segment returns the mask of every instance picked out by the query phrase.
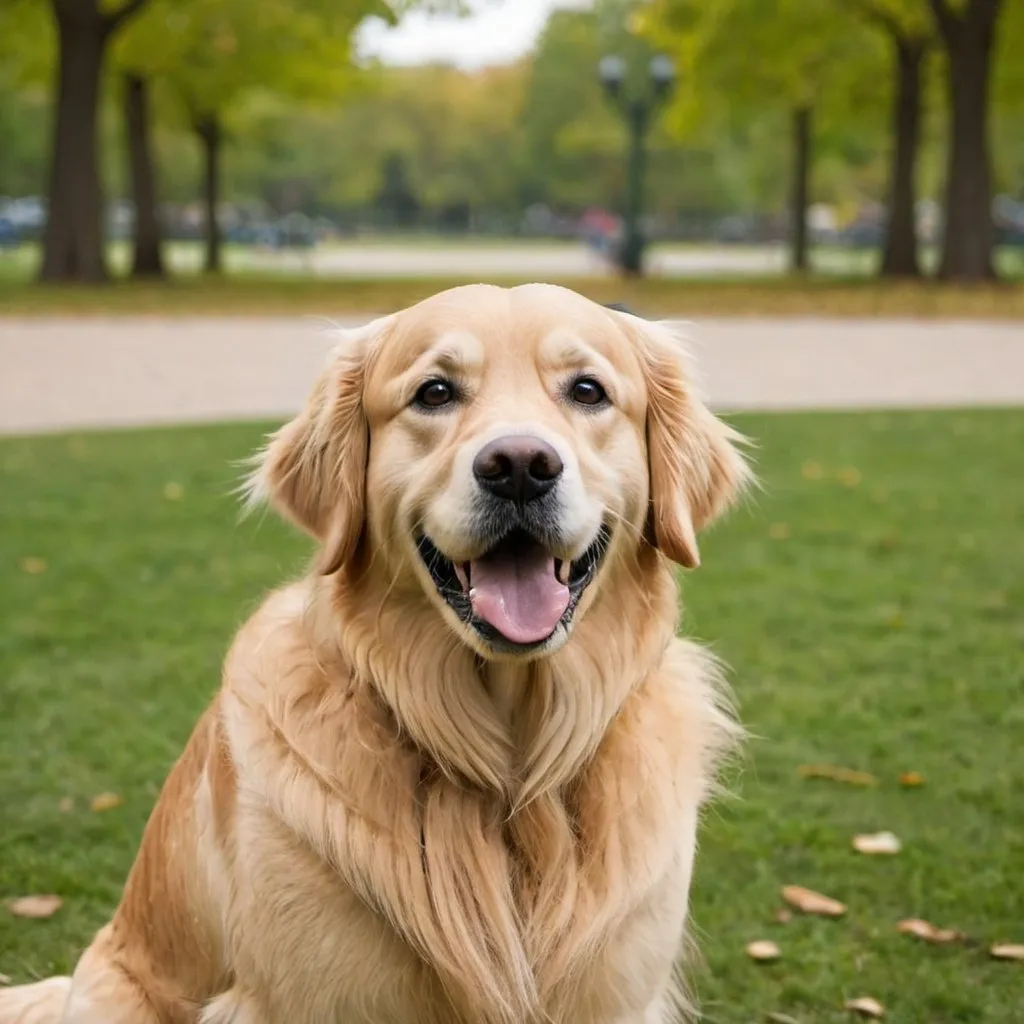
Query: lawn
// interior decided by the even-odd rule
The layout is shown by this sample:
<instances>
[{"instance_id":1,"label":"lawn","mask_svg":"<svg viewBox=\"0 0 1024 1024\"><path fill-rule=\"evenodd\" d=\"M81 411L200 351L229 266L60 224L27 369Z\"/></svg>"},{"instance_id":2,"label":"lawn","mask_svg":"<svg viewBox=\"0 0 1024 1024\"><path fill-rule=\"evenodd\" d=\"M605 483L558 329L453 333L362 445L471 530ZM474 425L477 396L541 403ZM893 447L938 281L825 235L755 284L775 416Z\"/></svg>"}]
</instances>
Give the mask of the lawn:
<instances>
[{"instance_id":1,"label":"lawn","mask_svg":"<svg viewBox=\"0 0 1024 1024\"><path fill-rule=\"evenodd\" d=\"M757 438L764 493L706 538L703 567L686 581L687 631L710 642L730 664L743 719L755 737L731 783L736 796L718 803L708 817L698 861L694 911L703 962L692 974L708 1022L752 1024L775 1012L804 1023L847 1021L843 999L871 994L898 1024L1006 1024L1021 1019L1024 964L991 961L986 950L992 941L1024 941L1024 813L1019 782L1024 776L1024 545L1024 411L738 416L739 426ZM23 920L0 911L0 971L18 981L69 968L91 933L111 912L159 784L217 683L219 662L232 633L269 586L300 571L308 546L271 517L238 523L231 490L238 460L260 442L261 426L236 426L0 441L0 896L58 892L65 904L50 920ZM774 921L782 884L816 888L850 905L846 918ZM898 920L917 916L967 933L964 944L934 947L896 933ZM876 787L801 778L800 765L825 761L875 774ZM897 832L905 847L895 858L866 857L851 850L851 835L885 829ZM743 954L748 941L773 938L784 952L777 964L756 965ZM124 803L101 813L89 810L92 796L116 792ZM903 789L897 777L908 770L923 774L924 786Z\"/></svg>"}]
</instances>

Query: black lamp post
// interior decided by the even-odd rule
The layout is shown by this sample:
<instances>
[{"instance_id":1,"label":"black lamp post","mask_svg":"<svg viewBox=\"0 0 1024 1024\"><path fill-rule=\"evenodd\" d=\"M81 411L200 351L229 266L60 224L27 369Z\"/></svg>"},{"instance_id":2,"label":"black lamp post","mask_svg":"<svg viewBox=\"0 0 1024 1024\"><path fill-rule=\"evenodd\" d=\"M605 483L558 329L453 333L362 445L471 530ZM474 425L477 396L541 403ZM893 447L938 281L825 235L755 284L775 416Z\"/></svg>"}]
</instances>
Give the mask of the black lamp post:
<instances>
[{"instance_id":1,"label":"black lamp post","mask_svg":"<svg viewBox=\"0 0 1024 1024\"><path fill-rule=\"evenodd\" d=\"M676 75L674 65L670 58L660 54L652 57L648 66L650 88L639 95L627 95L625 87L627 74L626 62L620 56L610 55L601 59L598 66L599 78L607 94L626 118L629 135L629 150L626 200L624 214L625 235L618 257L620 267L624 273L635 277L642 274L645 243L641 221L643 205L643 193L645 166L645 142L655 107L667 98L673 87Z\"/></svg>"}]
</instances>

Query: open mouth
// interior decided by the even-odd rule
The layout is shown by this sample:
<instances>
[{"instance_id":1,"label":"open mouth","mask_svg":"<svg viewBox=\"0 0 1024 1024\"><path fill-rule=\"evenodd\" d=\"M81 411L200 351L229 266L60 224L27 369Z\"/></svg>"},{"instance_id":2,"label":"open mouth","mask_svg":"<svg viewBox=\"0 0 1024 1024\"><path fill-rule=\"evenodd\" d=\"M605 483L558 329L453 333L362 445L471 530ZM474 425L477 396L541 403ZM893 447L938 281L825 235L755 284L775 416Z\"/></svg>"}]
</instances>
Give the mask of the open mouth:
<instances>
[{"instance_id":1,"label":"open mouth","mask_svg":"<svg viewBox=\"0 0 1024 1024\"><path fill-rule=\"evenodd\" d=\"M517 650L535 648L544 644L560 626L568 624L584 591L594 577L608 545L609 531L603 526L594 542L578 559L567 561L555 558L544 544L524 530L514 529L476 560L456 563L445 557L425 535L417 541L420 555L439 593L460 618L495 647Z\"/></svg>"}]
</instances>

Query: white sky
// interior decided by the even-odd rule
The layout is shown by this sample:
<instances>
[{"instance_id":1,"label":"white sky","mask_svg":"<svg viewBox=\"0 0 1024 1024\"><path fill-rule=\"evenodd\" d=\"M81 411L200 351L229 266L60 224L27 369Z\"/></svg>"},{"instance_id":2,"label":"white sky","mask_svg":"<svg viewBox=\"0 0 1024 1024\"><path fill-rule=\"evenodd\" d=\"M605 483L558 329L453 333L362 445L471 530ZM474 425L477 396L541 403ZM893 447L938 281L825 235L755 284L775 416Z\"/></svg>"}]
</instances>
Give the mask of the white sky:
<instances>
[{"instance_id":1,"label":"white sky","mask_svg":"<svg viewBox=\"0 0 1024 1024\"><path fill-rule=\"evenodd\" d=\"M468 69L511 62L530 50L543 28L552 10L559 7L585 7L590 5L588 0L468 0L472 13L464 18L449 15L409 14L393 29L379 19L370 19L359 30L359 50L363 55L379 57L385 63L403 65L444 62Z\"/></svg>"}]
</instances>

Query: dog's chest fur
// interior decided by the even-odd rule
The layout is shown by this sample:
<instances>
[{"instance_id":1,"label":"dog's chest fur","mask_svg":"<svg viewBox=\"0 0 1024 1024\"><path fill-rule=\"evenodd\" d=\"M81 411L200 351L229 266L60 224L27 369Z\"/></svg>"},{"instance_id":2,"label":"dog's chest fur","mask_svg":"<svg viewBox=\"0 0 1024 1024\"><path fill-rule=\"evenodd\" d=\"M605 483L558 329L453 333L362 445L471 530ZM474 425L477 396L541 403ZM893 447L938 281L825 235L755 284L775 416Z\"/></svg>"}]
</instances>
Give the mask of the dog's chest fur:
<instances>
[{"instance_id":1,"label":"dog's chest fur","mask_svg":"<svg viewBox=\"0 0 1024 1024\"><path fill-rule=\"evenodd\" d=\"M557 785L541 786L519 807L514 792L496 792L443 769L402 731L365 686L313 686L289 691L250 685L224 703L227 726L239 771L236 870L259 900L238 903L232 960L258 978L263 1000L297 1024L336 1020L380 1024L539 1024L543 1021L579 1024L658 1021L681 944L699 804L704 796L706 731L715 724L707 686L699 675L683 687L677 673L700 663L681 646L624 701L598 743ZM258 936L258 947L290 951L269 961L245 937Z\"/></svg>"}]
</instances>

